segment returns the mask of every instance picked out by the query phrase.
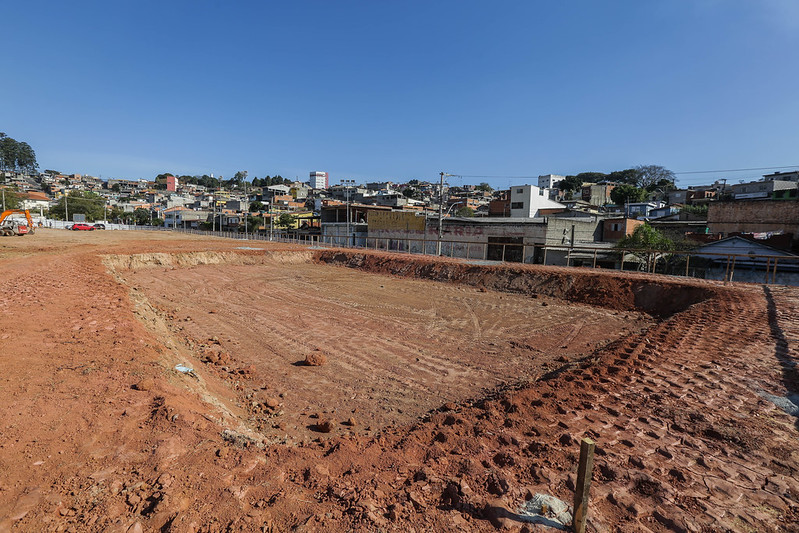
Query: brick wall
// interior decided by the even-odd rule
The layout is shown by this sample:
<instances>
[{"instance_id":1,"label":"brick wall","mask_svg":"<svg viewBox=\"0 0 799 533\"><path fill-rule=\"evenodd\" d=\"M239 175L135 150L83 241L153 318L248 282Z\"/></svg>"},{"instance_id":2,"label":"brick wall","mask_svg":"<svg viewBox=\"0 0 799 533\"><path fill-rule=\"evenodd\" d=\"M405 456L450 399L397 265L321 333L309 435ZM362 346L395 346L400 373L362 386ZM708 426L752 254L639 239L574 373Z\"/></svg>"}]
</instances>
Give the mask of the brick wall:
<instances>
[{"instance_id":1,"label":"brick wall","mask_svg":"<svg viewBox=\"0 0 799 533\"><path fill-rule=\"evenodd\" d=\"M722 233L726 235L732 232L758 232L781 231L794 234L794 239L799 238L799 200L769 200L751 201L739 200L731 202L716 202L709 205L707 225L711 233Z\"/></svg>"}]
</instances>

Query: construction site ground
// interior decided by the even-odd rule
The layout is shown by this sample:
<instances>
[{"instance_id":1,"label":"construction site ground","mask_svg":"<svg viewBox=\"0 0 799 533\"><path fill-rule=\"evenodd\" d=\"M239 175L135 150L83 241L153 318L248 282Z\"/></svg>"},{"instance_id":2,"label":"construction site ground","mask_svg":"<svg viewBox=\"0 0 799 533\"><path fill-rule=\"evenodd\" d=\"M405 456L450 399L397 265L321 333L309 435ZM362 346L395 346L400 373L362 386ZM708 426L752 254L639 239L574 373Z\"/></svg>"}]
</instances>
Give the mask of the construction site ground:
<instances>
[{"instance_id":1,"label":"construction site ground","mask_svg":"<svg viewBox=\"0 0 799 533\"><path fill-rule=\"evenodd\" d=\"M588 436L597 442L588 531L799 531L799 289L710 282L587 269L498 264L487 265L418 256L338 250L157 232L84 232L42 229L32 236L0 238L0 347L0 531L436 531L547 530L519 510L537 492L572 501L580 439Z\"/></svg>"}]
</instances>

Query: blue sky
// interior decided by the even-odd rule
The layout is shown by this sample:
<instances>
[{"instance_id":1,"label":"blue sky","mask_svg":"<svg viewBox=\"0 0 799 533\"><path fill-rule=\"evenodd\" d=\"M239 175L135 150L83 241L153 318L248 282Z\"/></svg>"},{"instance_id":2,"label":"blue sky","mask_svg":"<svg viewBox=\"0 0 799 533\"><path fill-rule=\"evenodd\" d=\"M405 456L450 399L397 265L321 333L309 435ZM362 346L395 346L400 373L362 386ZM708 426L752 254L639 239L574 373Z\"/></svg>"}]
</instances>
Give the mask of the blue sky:
<instances>
[{"instance_id":1,"label":"blue sky","mask_svg":"<svg viewBox=\"0 0 799 533\"><path fill-rule=\"evenodd\" d=\"M294 2L190 1L38 2L34 0L4 5L0 130L33 146L42 168L121 178L151 178L162 172L232 176L238 170L248 170L250 177L279 174L306 180L311 170L328 170L332 180L435 179L439 171L468 176L502 176L495 178L451 178L450 184L488 182L497 187L533 181L525 176L616 170L640 164L659 164L676 172L799 164L799 60L795 37L799 28L799 2L794 0L544 1L298 1ZM679 175L678 185L700 184L723 176L734 180L760 177L761 171Z\"/></svg>"}]
</instances>

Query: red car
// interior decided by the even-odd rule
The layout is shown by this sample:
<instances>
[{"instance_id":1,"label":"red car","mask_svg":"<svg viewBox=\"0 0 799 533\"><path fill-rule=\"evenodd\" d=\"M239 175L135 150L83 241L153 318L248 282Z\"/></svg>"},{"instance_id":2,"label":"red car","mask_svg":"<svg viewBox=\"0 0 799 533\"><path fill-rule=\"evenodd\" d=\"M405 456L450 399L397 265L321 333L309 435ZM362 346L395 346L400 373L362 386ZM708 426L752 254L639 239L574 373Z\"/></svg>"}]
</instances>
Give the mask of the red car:
<instances>
[{"instance_id":1,"label":"red car","mask_svg":"<svg viewBox=\"0 0 799 533\"><path fill-rule=\"evenodd\" d=\"M94 231L96 228L93 226L88 224L82 223L76 223L72 225L70 229L73 230L78 231L82 230L87 231Z\"/></svg>"}]
</instances>

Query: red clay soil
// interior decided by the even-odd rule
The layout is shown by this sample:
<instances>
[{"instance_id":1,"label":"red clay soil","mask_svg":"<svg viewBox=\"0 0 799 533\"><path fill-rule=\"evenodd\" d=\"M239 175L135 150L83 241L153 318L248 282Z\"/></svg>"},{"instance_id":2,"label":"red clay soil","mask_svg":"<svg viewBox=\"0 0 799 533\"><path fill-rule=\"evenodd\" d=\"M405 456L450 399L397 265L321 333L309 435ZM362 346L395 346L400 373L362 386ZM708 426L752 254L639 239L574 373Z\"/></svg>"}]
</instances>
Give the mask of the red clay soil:
<instances>
[{"instance_id":1,"label":"red clay soil","mask_svg":"<svg viewBox=\"0 0 799 533\"><path fill-rule=\"evenodd\" d=\"M796 531L799 518L799 463L797 419L776 406L799 394L799 291L792 288L676 281L658 276L630 276L586 270L527 267L482 267L487 291L556 295L573 302L591 296L591 285L616 296L603 298L602 305L627 312L647 309L664 317L615 341L565 357L561 365L524 383L437 407L411 423L396 423L364 436L339 419L320 420L317 440L275 445L253 426L248 395L269 378L265 369L241 367L230 352L224 373L205 347L188 344L184 311L154 308L148 291L128 286L156 261L176 270L201 262L260 265L264 250L238 250L240 242L149 233L96 232L80 235L50 229L29 237L0 239L0 337L4 350L0 397L0 531L448 531L535 530L515 512L531 493L543 492L571 501L579 439L586 435L598 441L589 518L590 531ZM407 256L368 254L352 261L345 253L336 262L375 271L399 262L416 271L409 276L450 280L479 288L480 269L453 261L409 261ZM108 260L108 255L143 254L141 261ZM182 361L195 368L196 377L173 370ZM641 296L646 290L661 300L654 306ZM268 246L276 258L292 247ZM335 363L329 364L297 371L324 370ZM270 397L257 401L269 409ZM329 262L321 251L315 260Z\"/></svg>"}]
</instances>

